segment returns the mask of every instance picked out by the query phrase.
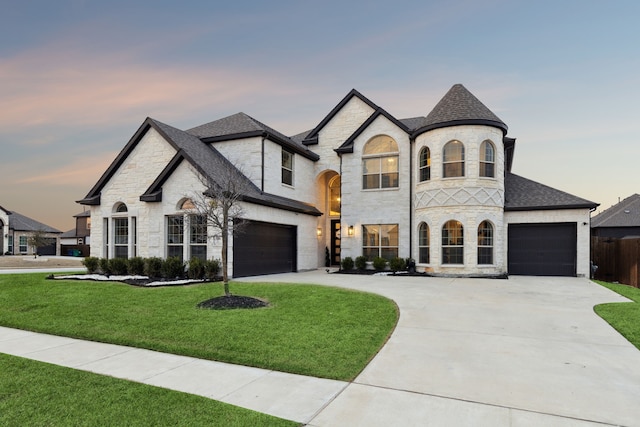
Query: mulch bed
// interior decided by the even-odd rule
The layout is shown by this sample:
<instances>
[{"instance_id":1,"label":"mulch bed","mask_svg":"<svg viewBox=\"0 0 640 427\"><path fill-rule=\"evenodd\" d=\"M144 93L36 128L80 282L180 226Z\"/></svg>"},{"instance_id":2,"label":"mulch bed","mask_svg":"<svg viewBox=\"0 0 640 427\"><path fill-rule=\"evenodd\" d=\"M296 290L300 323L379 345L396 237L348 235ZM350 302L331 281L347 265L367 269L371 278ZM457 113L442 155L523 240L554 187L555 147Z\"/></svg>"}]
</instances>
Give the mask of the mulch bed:
<instances>
[{"instance_id":1,"label":"mulch bed","mask_svg":"<svg viewBox=\"0 0 640 427\"><path fill-rule=\"evenodd\" d=\"M231 309L250 309L268 307L268 303L262 300L253 297L234 295L227 296L220 296L202 302L197 305L198 308L202 308L218 310Z\"/></svg>"}]
</instances>

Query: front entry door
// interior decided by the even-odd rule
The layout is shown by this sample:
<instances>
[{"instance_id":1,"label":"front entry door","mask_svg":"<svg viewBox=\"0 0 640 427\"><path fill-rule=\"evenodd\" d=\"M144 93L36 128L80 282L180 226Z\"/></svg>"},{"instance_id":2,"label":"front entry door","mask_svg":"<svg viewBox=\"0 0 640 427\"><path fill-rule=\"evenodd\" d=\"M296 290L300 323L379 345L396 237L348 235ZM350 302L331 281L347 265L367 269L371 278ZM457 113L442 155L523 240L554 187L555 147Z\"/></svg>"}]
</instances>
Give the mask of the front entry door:
<instances>
[{"instance_id":1,"label":"front entry door","mask_svg":"<svg viewBox=\"0 0 640 427\"><path fill-rule=\"evenodd\" d=\"M340 220L331 220L331 265L340 265L340 255L340 239L341 241L340 227L341 225Z\"/></svg>"}]
</instances>

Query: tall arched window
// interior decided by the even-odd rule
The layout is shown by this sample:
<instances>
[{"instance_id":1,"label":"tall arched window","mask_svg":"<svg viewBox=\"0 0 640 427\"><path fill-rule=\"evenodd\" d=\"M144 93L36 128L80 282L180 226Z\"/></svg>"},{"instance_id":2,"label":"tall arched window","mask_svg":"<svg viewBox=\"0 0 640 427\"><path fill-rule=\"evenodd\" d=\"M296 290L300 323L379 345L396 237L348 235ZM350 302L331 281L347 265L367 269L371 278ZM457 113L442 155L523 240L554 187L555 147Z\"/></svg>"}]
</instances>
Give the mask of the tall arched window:
<instances>
[{"instance_id":1,"label":"tall arched window","mask_svg":"<svg viewBox=\"0 0 640 427\"><path fill-rule=\"evenodd\" d=\"M115 211L113 221L113 234L114 256L117 258L128 258L129 248L129 221L126 215L128 211L126 204L120 203L115 207Z\"/></svg>"},{"instance_id":2,"label":"tall arched window","mask_svg":"<svg viewBox=\"0 0 640 427\"><path fill-rule=\"evenodd\" d=\"M481 144L480 149L480 176L494 178L495 176L495 149L493 145L490 141L486 140Z\"/></svg>"},{"instance_id":3,"label":"tall arched window","mask_svg":"<svg viewBox=\"0 0 640 427\"><path fill-rule=\"evenodd\" d=\"M464 168L464 163L465 159L464 152L464 146L462 142L455 140L446 143L443 149L443 178L456 177L462 177L465 175Z\"/></svg>"},{"instance_id":4,"label":"tall arched window","mask_svg":"<svg viewBox=\"0 0 640 427\"><path fill-rule=\"evenodd\" d=\"M463 225L458 221L454 220L450 220L445 223L442 229L442 264L464 264L464 244Z\"/></svg>"},{"instance_id":5,"label":"tall arched window","mask_svg":"<svg viewBox=\"0 0 640 427\"><path fill-rule=\"evenodd\" d=\"M419 226L418 231L418 235L419 257L418 262L427 264L430 263L430 232L429 227L426 223L422 222Z\"/></svg>"},{"instance_id":6,"label":"tall arched window","mask_svg":"<svg viewBox=\"0 0 640 427\"><path fill-rule=\"evenodd\" d=\"M478 230L478 245L477 264L493 264L493 226L490 222L485 220L479 225Z\"/></svg>"},{"instance_id":7,"label":"tall arched window","mask_svg":"<svg viewBox=\"0 0 640 427\"><path fill-rule=\"evenodd\" d=\"M428 147L423 147L419 154L419 181L421 182L430 180L430 163L431 165L430 151Z\"/></svg>"},{"instance_id":8,"label":"tall arched window","mask_svg":"<svg viewBox=\"0 0 640 427\"><path fill-rule=\"evenodd\" d=\"M364 147L363 152L363 189L391 188L398 187L398 145L391 137L384 135L373 137Z\"/></svg>"}]
</instances>

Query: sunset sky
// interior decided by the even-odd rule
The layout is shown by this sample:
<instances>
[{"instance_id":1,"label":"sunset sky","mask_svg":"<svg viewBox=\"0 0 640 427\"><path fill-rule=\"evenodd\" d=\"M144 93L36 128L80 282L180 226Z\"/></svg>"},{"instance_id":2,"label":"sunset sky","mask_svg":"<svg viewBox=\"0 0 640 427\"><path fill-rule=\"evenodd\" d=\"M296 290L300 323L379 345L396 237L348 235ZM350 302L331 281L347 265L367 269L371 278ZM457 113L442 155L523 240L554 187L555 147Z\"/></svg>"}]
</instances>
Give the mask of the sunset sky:
<instances>
[{"instance_id":1,"label":"sunset sky","mask_svg":"<svg viewBox=\"0 0 640 427\"><path fill-rule=\"evenodd\" d=\"M353 87L398 118L426 115L454 83L462 83L509 126L508 136L518 138L512 172L601 204L599 211L640 190L640 3L636 1L545 0L537 1L344 1L116 1L62 0L54 1L0 1L0 205L64 231L74 227L73 215L84 211L75 201L83 198L147 116L185 130L241 111L290 136L313 128Z\"/></svg>"}]
</instances>

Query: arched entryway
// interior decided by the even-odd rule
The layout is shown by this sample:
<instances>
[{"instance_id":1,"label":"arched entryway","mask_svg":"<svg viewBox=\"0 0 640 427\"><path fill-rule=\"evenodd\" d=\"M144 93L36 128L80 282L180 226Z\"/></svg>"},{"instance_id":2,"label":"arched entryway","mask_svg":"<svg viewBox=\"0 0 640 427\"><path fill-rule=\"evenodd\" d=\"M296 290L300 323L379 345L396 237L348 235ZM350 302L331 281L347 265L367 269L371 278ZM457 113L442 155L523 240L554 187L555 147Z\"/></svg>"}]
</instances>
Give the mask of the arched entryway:
<instances>
[{"instance_id":1,"label":"arched entryway","mask_svg":"<svg viewBox=\"0 0 640 427\"><path fill-rule=\"evenodd\" d=\"M341 182L340 175L331 169L322 173L318 178L318 205L325 214L318 219L318 232L320 251L323 255L322 260L318 263L322 266L336 266L340 264L341 250L341 236L340 232L341 220Z\"/></svg>"}]
</instances>

